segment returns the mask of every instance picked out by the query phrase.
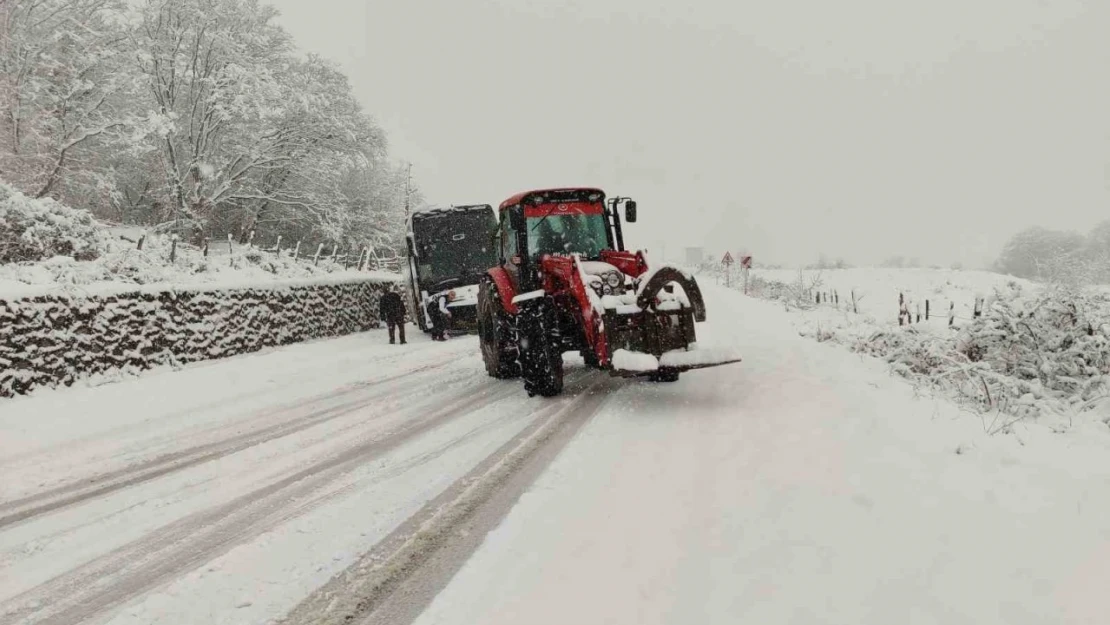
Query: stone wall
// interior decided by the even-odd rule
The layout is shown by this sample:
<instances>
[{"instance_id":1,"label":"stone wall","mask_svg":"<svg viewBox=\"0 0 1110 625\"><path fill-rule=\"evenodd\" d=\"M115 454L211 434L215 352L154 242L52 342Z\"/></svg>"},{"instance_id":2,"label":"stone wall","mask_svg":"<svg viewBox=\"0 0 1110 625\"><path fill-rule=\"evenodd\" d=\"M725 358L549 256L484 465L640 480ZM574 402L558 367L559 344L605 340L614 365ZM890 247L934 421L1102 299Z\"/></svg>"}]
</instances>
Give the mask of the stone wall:
<instances>
[{"instance_id":1,"label":"stone wall","mask_svg":"<svg viewBox=\"0 0 1110 625\"><path fill-rule=\"evenodd\" d=\"M179 364L226 357L316 338L338 336L378 327L378 301L384 285L380 280L369 279L317 284L279 284L239 288L156 289L138 287L133 291L78 295L40 295L0 301L0 397L12 397L40 387L68 386L83 378L115 371L136 371L167 364Z\"/></svg>"}]
</instances>

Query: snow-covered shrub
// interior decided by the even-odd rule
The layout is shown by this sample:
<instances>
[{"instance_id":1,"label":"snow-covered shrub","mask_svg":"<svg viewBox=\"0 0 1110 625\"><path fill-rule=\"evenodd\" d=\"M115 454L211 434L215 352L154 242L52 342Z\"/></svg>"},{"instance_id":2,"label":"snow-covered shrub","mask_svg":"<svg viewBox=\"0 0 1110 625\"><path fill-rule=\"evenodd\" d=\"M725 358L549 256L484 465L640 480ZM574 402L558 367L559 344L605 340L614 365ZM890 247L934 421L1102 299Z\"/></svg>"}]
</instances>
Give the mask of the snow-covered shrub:
<instances>
[{"instance_id":1,"label":"snow-covered shrub","mask_svg":"<svg viewBox=\"0 0 1110 625\"><path fill-rule=\"evenodd\" d=\"M106 236L87 211L70 208L48 198L34 199L22 194L6 184L0 182L0 264L43 260L59 256L71 257L78 260L91 260L98 257L106 245Z\"/></svg>"},{"instance_id":2,"label":"snow-covered shrub","mask_svg":"<svg viewBox=\"0 0 1110 625\"><path fill-rule=\"evenodd\" d=\"M135 241L109 237L106 233L100 233L100 255L92 260L77 260L71 257L59 256L36 262L0 264L0 280L29 285L56 286L88 286L100 283L120 283L140 285L164 284L171 288L176 285L187 284L233 282L237 284L257 282L261 285L275 280L300 279L329 275L344 274L355 280L368 274L356 271L357 259L353 259L349 271L344 265L322 257L317 265L303 258L294 260L287 249L280 254L250 246L238 246L231 252L213 245L209 256L204 256L201 249L181 243L174 248L172 237L146 233L141 250ZM0 287L0 298L5 295Z\"/></svg>"},{"instance_id":3,"label":"snow-covered shrub","mask_svg":"<svg viewBox=\"0 0 1110 625\"><path fill-rule=\"evenodd\" d=\"M766 279L758 275L751 275L749 279L748 289L748 293L753 296L775 301L783 301L789 299L791 291L789 285L779 281Z\"/></svg>"},{"instance_id":4,"label":"snow-covered shrub","mask_svg":"<svg viewBox=\"0 0 1110 625\"><path fill-rule=\"evenodd\" d=\"M49 295L0 301L0 398L22 394L39 387L67 385L92 376L138 371L166 364L176 365L202 360L220 358L315 338L342 335L378 326L378 303L384 283L365 278L334 283L269 285L254 288L173 290L141 289L116 294L83 296Z\"/></svg>"},{"instance_id":5,"label":"snow-covered shrub","mask_svg":"<svg viewBox=\"0 0 1110 625\"><path fill-rule=\"evenodd\" d=\"M957 350L972 362L986 362L994 372L1029 383L1034 390L1076 404L1105 397L1110 389L1110 340L1107 333L1110 328L1110 298L1103 294L1056 288L1029 297L1018 289L997 298L979 319L962 329L956 341Z\"/></svg>"},{"instance_id":6,"label":"snow-covered shrub","mask_svg":"<svg viewBox=\"0 0 1110 625\"><path fill-rule=\"evenodd\" d=\"M806 275L803 271L799 271L796 278L790 283L767 279L758 275L750 275L748 285L748 293L753 296L781 302L789 309L808 310L816 308L815 292L820 290L823 283L821 273Z\"/></svg>"},{"instance_id":7,"label":"snow-covered shrub","mask_svg":"<svg viewBox=\"0 0 1110 625\"><path fill-rule=\"evenodd\" d=\"M981 317L956 330L912 326L884 329L843 341L854 350L885 359L897 373L942 390L986 410L994 410L1020 417L1035 417L1047 413L1071 415L1097 406L1110 398L1110 296L1059 287L1027 294L1015 283L995 291Z\"/></svg>"}]
</instances>

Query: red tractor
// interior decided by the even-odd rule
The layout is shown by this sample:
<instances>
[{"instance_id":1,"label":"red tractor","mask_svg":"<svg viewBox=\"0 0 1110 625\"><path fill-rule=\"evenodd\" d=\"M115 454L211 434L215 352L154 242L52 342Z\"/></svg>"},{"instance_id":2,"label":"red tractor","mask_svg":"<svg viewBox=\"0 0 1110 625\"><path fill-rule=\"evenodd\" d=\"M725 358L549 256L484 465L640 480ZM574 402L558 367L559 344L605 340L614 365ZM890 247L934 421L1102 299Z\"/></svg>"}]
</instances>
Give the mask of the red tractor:
<instances>
[{"instance_id":1,"label":"red tractor","mask_svg":"<svg viewBox=\"0 0 1110 625\"><path fill-rule=\"evenodd\" d=\"M563 352L578 351L588 366L609 371L613 376L644 376L659 382L676 382L681 371L738 362L737 355L697 348L694 324L706 318L702 296L694 277L670 265L650 269L643 252L625 251L618 205L624 204L626 222L636 222L636 203L627 197L608 198L597 188L564 188L530 191L513 196L501 203L498 230L499 265L488 270L479 286L477 302L478 330L482 354L488 374L496 378L523 378L528 395L555 396L563 391Z\"/></svg>"}]
</instances>

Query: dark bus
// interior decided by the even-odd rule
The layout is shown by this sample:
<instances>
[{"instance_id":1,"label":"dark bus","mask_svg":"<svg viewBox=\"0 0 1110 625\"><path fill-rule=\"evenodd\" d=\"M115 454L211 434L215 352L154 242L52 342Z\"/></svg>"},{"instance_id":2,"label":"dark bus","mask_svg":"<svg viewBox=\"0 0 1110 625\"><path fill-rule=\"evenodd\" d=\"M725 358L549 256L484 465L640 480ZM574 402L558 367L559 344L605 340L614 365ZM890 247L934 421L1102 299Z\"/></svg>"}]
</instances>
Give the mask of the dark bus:
<instances>
[{"instance_id":1,"label":"dark bus","mask_svg":"<svg viewBox=\"0 0 1110 625\"><path fill-rule=\"evenodd\" d=\"M497 251L492 237L497 227L496 212L490 204L425 208L414 212L409 216L407 237L408 259L408 281L417 321L423 331L430 332L432 323L427 307L438 306L441 297L451 314L447 330L453 334L476 333L476 311L478 282L487 270L497 264Z\"/></svg>"}]
</instances>

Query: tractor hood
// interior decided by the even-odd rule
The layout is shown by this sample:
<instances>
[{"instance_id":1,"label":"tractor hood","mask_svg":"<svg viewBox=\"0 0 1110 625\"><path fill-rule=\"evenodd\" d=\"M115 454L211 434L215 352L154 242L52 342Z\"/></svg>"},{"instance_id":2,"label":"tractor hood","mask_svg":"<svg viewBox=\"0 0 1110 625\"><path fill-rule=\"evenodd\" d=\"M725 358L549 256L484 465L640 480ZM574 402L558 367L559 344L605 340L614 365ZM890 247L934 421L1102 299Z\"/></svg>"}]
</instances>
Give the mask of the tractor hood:
<instances>
[{"instance_id":1,"label":"tractor hood","mask_svg":"<svg viewBox=\"0 0 1110 625\"><path fill-rule=\"evenodd\" d=\"M620 270L615 266L609 263L601 261L581 260L580 263L583 271L588 275L597 275L599 276L614 272L620 273Z\"/></svg>"}]
</instances>

